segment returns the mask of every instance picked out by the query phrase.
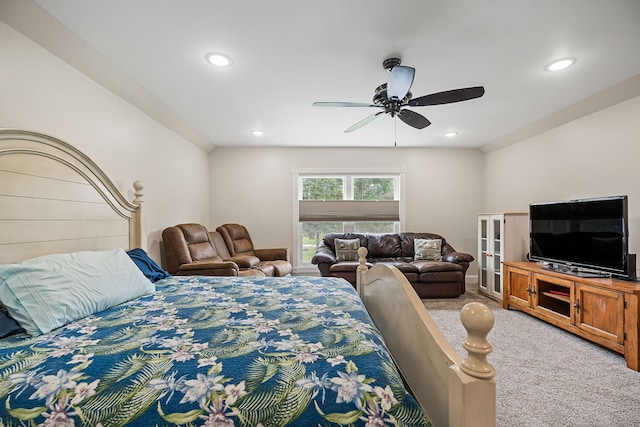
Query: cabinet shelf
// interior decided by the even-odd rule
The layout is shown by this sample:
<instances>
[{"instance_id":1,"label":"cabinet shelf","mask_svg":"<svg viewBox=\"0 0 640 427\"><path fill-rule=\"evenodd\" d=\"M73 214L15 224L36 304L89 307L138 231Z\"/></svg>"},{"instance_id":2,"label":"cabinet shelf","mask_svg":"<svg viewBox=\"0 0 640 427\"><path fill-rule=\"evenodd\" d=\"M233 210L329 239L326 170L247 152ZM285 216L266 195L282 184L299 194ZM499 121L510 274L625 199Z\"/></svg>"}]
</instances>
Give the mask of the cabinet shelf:
<instances>
[{"instance_id":1,"label":"cabinet shelf","mask_svg":"<svg viewBox=\"0 0 640 427\"><path fill-rule=\"evenodd\" d=\"M534 281L535 286L540 294L537 300L537 305L551 311L564 317L570 317L570 311L571 291L570 284L563 280L558 280L540 276L542 277L536 277Z\"/></svg>"},{"instance_id":2,"label":"cabinet shelf","mask_svg":"<svg viewBox=\"0 0 640 427\"><path fill-rule=\"evenodd\" d=\"M570 302L570 296L566 295L559 294L550 292L542 292L543 294L544 295L550 298L555 299L568 303Z\"/></svg>"}]
</instances>

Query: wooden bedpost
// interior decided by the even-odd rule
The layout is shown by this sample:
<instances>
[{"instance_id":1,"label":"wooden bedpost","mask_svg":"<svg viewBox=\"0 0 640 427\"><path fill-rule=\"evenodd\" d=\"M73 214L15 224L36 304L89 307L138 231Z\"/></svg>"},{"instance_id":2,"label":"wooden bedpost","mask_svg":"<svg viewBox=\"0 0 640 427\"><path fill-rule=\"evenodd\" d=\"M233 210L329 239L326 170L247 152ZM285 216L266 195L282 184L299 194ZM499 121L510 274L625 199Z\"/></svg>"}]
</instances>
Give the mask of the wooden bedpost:
<instances>
[{"instance_id":1,"label":"wooden bedpost","mask_svg":"<svg viewBox=\"0 0 640 427\"><path fill-rule=\"evenodd\" d=\"M361 298L363 297L363 290L361 284L361 273L367 271L366 262L366 257L368 253L367 249L363 247L359 247L357 252L358 256L359 265L357 269L356 276L356 289Z\"/></svg>"},{"instance_id":2,"label":"wooden bedpost","mask_svg":"<svg viewBox=\"0 0 640 427\"><path fill-rule=\"evenodd\" d=\"M143 213L143 192L144 186L141 181L136 181L133 183L134 193L134 197L133 204L137 206L137 208L133 216L132 225L133 229L131 235L132 240L130 243L131 248L140 248L146 251L146 226Z\"/></svg>"},{"instance_id":3,"label":"wooden bedpost","mask_svg":"<svg viewBox=\"0 0 640 427\"><path fill-rule=\"evenodd\" d=\"M460 313L460 319L468 335L462 344L468 354L460 363L451 366L450 383L451 391L458 395L457 399L450 399L449 416L449 425L464 426L495 426L496 420L496 406L495 369L487 362L487 355L492 352L493 348L486 338L494 324L494 316L492 311L484 304L477 302L470 302L463 307ZM481 381L474 383L464 379L469 377L476 378Z\"/></svg>"},{"instance_id":4,"label":"wooden bedpost","mask_svg":"<svg viewBox=\"0 0 640 427\"><path fill-rule=\"evenodd\" d=\"M493 327L494 323L494 316L492 311L485 305L478 302L470 302L463 307L460 314L461 321L468 334L468 338L462 344L465 349L468 353L468 357L462 360L461 369L467 374L477 378L488 379L495 377L495 369L487 362L487 355L492 352L493 348L486 338Z\"/></svg>"}]
</instances>

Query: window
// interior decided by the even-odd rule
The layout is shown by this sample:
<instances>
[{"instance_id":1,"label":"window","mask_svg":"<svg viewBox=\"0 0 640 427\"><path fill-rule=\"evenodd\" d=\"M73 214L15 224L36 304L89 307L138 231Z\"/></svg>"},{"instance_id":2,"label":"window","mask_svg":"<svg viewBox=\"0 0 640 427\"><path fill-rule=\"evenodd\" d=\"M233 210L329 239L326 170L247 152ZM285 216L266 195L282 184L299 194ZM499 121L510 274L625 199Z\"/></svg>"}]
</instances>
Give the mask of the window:
<instances>
[{"instance_id":1,"label":"window","mask_svg":"<svg viewBox=\"0 0 640 427\"><path fill-rule=\"evenodd\" d=\"M298 250L296 260L297 267L311 267L310 263L318 244L325 235L331 233L355 232L360 233L391 233L400 231L400 173L340 174L297 174L298 201L297 206L298 227L297 232Z\"/></svg>"}]
</instances>

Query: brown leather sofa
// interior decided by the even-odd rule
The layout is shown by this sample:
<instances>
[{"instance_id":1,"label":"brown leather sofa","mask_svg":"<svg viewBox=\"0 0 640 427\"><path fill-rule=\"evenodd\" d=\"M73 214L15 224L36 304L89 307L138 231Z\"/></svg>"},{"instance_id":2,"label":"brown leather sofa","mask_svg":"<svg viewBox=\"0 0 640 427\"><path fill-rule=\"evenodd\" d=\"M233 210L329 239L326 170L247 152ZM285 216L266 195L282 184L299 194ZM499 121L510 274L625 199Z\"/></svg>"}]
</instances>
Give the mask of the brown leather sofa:
<instances>
[{"instance_id":1,"label":"brown leather sofa","mask_svg":"<svg viewBox=\"0 0 640 427\"><path fill-rule=\"evenodd\" d=\"M355 286L358 260L340 261L336 258L335 239L351 240L356 239L360 240L358 246L368 248L367 266L371 267L377 263L385 263L393 265L401 271L413 286L420 298L434 298L457 297L465 292L465 275L469 265L475 258L470 254L458 252L441 236L433 233L420 233L405 232L396 234L361 234L353 233L341 234L335 233L326 235L319 244L312 260L313 264L317 265L322 276L342 277ZM441 240L440 260L415 260L414 239Z\"/></svg>"},{"instance_id":2,"label":"brown leather sofa","mask_svg":"<svg viewBox=\"0 0 640 427\"><path fill-rule=\"evenodd\" d=\"M291 265L286 261L280 260L274 263L267 260L261 260L257 256L249 254L231 254L223 236L217 231L210 232L201 224L188 223L166 228L162 233L162 245L164 249L166 268L168 272L174 275L200 275L223 276L277 276L288 269L281 262L286 262L289 266L287 274L291 271ZM280 253L281 249L274 249L275 253ZM289 254L285 248L284 253Z\"/></svg>"}]
</instances>

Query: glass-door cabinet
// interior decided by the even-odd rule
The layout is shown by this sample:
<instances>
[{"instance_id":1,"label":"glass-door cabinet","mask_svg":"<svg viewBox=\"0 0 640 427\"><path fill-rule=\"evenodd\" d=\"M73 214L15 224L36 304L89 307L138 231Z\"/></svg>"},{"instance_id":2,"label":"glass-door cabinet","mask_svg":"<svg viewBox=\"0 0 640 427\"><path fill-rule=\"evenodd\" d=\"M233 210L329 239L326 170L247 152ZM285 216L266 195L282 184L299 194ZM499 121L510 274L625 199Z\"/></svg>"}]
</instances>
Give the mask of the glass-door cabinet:
<instances>
[{"instance_id":1,"label":"glass-door cabinet","mask_svg":"<svg viewBox=\"0 0 640 427\"><path fill-rule=\"evenodd\" d=\"M478 218L478 292L497 300L502 300L503 294L502 261L521 261L525 259L528 248L528 215L524 213L509 213L507 214L481 214Z\"/></svg>"}]
</instances>

